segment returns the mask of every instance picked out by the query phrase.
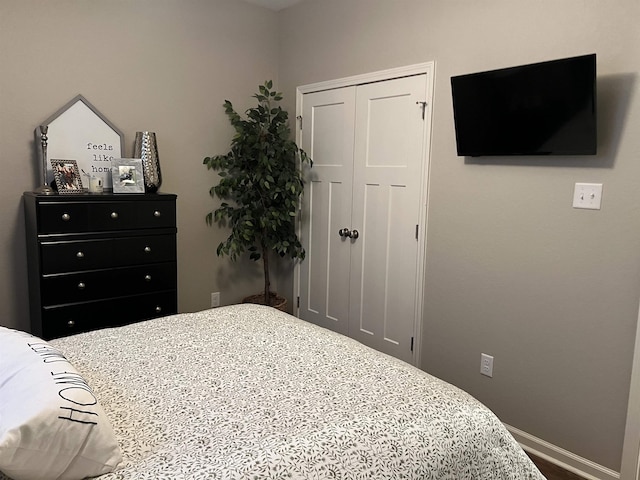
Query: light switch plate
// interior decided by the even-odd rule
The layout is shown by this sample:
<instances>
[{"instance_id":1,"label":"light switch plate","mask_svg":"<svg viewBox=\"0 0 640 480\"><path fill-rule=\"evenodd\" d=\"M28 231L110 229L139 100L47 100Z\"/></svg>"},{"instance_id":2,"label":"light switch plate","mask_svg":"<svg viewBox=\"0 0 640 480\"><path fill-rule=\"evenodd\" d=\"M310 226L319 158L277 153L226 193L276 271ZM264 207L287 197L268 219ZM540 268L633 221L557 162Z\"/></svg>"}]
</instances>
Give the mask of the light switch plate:
<instances>
[{"instance_id":1,"label":"light switch plate","mask_svg":"<svg viewBox=\"0 0 640 480\"><path fill-rule=\"evenodd\" d=\"M573 199L573 208L588 209L601 210L602 190L603 184L587 183L576 183L575 185Z\"/></svg>"}]
</instances>

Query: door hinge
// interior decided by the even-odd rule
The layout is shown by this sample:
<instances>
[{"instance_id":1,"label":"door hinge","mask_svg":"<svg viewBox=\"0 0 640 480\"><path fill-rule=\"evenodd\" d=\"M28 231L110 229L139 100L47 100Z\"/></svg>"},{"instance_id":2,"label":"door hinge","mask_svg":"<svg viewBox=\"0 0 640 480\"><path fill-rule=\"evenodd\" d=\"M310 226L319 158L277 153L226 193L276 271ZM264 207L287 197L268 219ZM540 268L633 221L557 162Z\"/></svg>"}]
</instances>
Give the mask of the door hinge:
<instances>
[{"instance_id":1,"label":"door hinge","mask_svg":"<svg viewBox=\"0 0 640 480\"><path fill-rule=\"evenodd\" d=\"M410 351L413 352L414 350L414 337L411 337L411 342Z\"/></svg>"},{"instance_id":2,"label":"door hinge","mask_svg":"<svg viewBox=\"0 0 640 480\"><path fill-rule=\"evenodd\" d=\"M425 117L425 114L427 103L426 101L417 101L416 104L421 106L422 110L422 118L424 121Z\"/></svg>"},{"instance_id":3,"label":"door hinge","mask_svg":"<svg viewBox=\"0 0 640 480\"><path fill-rule=\"evenodd\" d=\"M418 240L419 230L419 225L416 225L415 233L415 237L417 241Z\"/></svg>"},{"instance_id":4,"label":"door hinge","mask_svg":"<svg viewBox=\"0 0 640 480\"><path fill-rule=\"evenodd\" d=\"M297 308L300 308L300 298L298 295L297 300Z\"/></svg>"},{"instance_id":5,"label":"door hinge","mask_svg":"<svg viewBox=\"0 0 640 480\"><path fill-rule=\"evenodd\" d=\"M300 115L299 115L295 117L299 122L299 129L302 130L303 124L303 117Z\"/></svg>"}]
</instances>

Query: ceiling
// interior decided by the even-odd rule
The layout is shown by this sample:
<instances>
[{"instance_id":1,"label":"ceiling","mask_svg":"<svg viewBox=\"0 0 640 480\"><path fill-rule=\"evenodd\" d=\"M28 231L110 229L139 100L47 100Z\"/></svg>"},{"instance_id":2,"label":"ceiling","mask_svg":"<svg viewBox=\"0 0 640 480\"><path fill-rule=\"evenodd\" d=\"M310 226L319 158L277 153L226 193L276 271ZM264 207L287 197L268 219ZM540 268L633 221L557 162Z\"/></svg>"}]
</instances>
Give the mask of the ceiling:
<instances>
[{"instance_id":1,"label":"ceiling","mask_svg":"<svg viewBox=\"0 0 640 480\"><path fill-rule=\"evenodd\" d=\"M275 11L279 11L288 7L289 7L306 0L243 0L249 3L263 7Z\"/></svg>"}]
</instances>

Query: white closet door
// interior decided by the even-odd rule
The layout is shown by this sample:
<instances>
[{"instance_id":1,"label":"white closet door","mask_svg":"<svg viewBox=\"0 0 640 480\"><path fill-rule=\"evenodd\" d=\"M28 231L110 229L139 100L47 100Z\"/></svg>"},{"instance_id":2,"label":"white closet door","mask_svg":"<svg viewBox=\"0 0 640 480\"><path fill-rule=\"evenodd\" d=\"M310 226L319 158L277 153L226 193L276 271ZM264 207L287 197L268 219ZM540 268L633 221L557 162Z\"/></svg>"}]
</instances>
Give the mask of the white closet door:
<instances>
[{"instance_id":1,"label":"white closet door","mask_svg":"<svg viewBox=\"0 0 640 480\"><path fill-rule=\"evenodd\" d=\"M355 86L338 89L312 93L304 95L302 116L303 120L302 147L313 159L313 167L305 170L305 188L301 221L301 241L306 251L306 258L300 265L300 299L299 316L303 319L344 334L348 334L350 251L338 231L351 225L355 104Z\"/></svg>"},{"instance_id":2,"label":"white closet door","mask_svg":"<svg viewBox=\"0 0 640 480\"><path fill-rule=\"evenodd\" d=\"M423 170L425 134L423 112L426 88L426 74L362 85L357 88L352 217L351 229L359 232L358 239L352 241L351 258L349 335L365 344L408 362L413 362L412 341L418 313L416 309L416 287L418 283L418 241L416 233L421 209L420 203L422 182L425 177Z\"/></svg>"},{"instance_id":3,"label":"white closet door","mask_svg":"<svg viewBox=\"0 0 640 480\"><path fill-rule=\"evenodd\" d=\"M313 168L305 170L306 185L301 218L301 239L308 256L300 265L299 317L354 338L367 345L411 363L415 363L412 344L419 315L417 286L419 282L419 242L415 234L420 223L422 185L426 178L425 125L423 113L427 84L426 73L399 78L303 94L302 103L301 147L313 158ZM338 234L346 228L352 236Z\"/></svg>"}]
</instances>

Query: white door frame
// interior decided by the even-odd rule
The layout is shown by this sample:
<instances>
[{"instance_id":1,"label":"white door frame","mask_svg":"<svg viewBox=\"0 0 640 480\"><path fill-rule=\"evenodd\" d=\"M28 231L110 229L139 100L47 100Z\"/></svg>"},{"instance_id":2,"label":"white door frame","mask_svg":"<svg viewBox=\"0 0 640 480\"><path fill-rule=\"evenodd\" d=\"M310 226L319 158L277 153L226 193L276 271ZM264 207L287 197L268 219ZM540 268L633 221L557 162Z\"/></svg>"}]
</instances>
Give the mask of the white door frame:
<instances>
[{"instance_id":1,"label":"white door frame","mask_svg":"<svg viewBox=\"0 0 640 480\"><path fill-rule=\"evenodd\" d=\"M636 336L628 404L626 424L623 448L620 476L620 480L639 480L638 473L640 462L640 308L639 310L636 332Z\"/></svg>"},{"instance_id":2,"label":"white door frame","mask_svg":"<svg viewBox=\"0 0 640 480\"><path fill-rule=\"evenodd\" d=\"M413 365L421 365L421 339L423 323L424 291L424 281L426 257L426 241L428 210L428 202L432 122L435 63L434 61L343 78L300 86L296 90L296 118L301 118L303 94L346 87L403 77L423 74L427 74L427 86L425 94L424 127L423 167L420 197L420 216L422 220L419 226L418 239L418 265L416 283L417 290L415 312L416 324L414 328L414 340ZM300 266L298 262L294 270L294 299L300 295ZM301 130L298 125L296 129L296 144L301 145ZM294 304L294 314L299 317L299 305ZM300 234L300 225L298 225L298 234Z\"/></svg>"}]
</instances>

